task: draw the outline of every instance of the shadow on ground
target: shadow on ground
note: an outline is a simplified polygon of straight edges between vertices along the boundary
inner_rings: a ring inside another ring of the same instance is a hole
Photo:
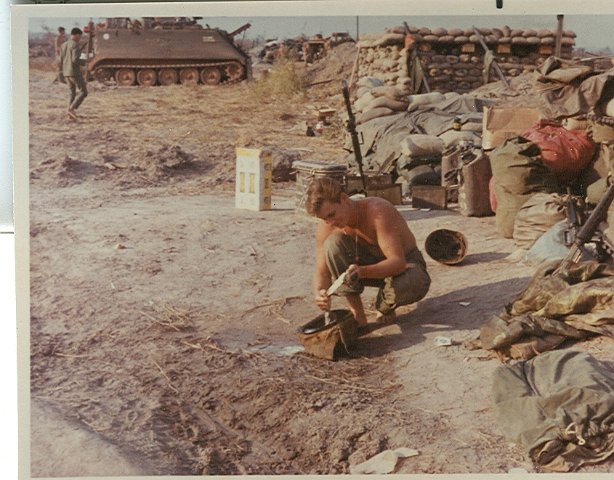
[[[370,358],[378,357],[413,346],[426,341],[428,333],[439,333],[478,330],[491,316],[500,312],[508,302],[512,300],[527,283],[528,278],[516,278],[480,286],[468,287],[435,297],[428,297],[420,302],[412,311],[398,315],[396,325],[373,325],[368,334],[360,338],[354,355]],[[458,315],[458,309],[464,309],[465,315]],[[463,306],[459,302],[469,302],[469,305]]]

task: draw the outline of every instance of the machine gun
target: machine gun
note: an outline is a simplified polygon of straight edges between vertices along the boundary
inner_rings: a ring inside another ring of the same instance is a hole
[[[579,262],[585,250],[584,245],[592,240],[595,234],[605,243],[601,248],[607,250],[611,250],[612,246],[610,242],[605,239],[602,233],[598,231],[599,224],[604,220],[608,210],[614,199],[614,183],[610,183],[608,188],[595,208],[577,233],[569,251],[554,271],[552,275],[564,276],[573,265]]]
[[[342,91],[346,108],[347,109],[348,117],[347,129],[350,134],[352,142],[352,147],[354,152],[355,160],[357,164],[362,183],[364,194],[367,195],[367,189],[366,180],[363,171],[363,163],[358,134],[356,127],[355,117],[353,113],[349,95],[349,90],[347,82],[343,79],[342,84]]]
[[[576,201],[571,192],[571,188],[567,186],[567,196],[565,208],[567,228],[565,229],[564,238],[565,246],[570,247],[573,243],[584,220],[578,212]],[[584,213],[584,202],[580,206],[581,212]]]

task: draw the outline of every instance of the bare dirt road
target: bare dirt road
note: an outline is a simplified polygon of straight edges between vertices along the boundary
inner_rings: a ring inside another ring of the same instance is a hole
[[[522,289],[533,271],[509,259],[514,243],[497,236],[493,218],[464,218],[453,210],[423,212],[399,206],[421,245],[434,228],[462,230],[470,245],[464,263],[450,268],[427,259],[433,282],[430,292],[418,305],[401,309],[398,324],[378,328],[361,339],[353,357],[330,363],[297,352],[297,328],[318,314],[310,293],[314,221],[294,209],[296,193],[293,182],[274,184],[273,211],[255,212],[234,209],[234,148],[270,146],[296,158],[337,161],[345,157],[338,136],[305,137],[303,122],[312,118],[315,107],[338,101],[309,90],[306,97],[258,102],[246,84],[216,87],[118,88],[93,84],[80,112],[85,117],[76,123],[66,120],[66,86],[51,83],[52,72],[32,67],[30,78],[30,211],[32,476],[145,474],[338,474],[388,448],[410,447],[421,453],[399,463],[398,473],[502,473],[514,468],[534,469],[519,447],[508,443],[496,425],[490,395],[492,371],[501,363],[487,351],[466,349],[462,342],[476,338],[482,323]],[[575,346],[612,361],[612,343],[599,337]],[[438,334],[453,338],[453,346],[439,348],[433,341]],[[613,467],[607,463],[583,471],[608,472]]]

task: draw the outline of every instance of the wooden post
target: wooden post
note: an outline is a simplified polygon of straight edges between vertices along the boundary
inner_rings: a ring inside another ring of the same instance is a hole
[[[350,89],[353,87],[354,83],[354,79],[359,67],[359,61],[360,49],[357,42],[356,44],[357,48],[357,50],[350,77],[349,83],[349,87]]]
[[[561,54],[562,41],[563,31],[563,23],[564,15],[560,14],[558,15],[557,16],[557,22],[558,22],[556,35],[555,52],[555,56],[559,58],[560,58]]]

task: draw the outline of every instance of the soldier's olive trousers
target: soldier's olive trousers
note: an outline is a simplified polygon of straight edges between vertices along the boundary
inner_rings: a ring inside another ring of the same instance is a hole
[[[406,261],[412,265],[399,275],[378,279],[360,279],[352,285],[343,285],[337,290],[337,294],[343,296],[362,293],[366,285],[379,288],[376,300],[376,309],[384,315],[400,306],[417,302],[425,296],[429,289],[431,281],[424,259],[419,249],[415,248],[406,254]],[[339,277],[351,264],[366,265],[375,264],[385,259],[381,256],[374,255],[364,243],[356,242],[355,238],[337,232],[332,234],[325,240],[324,247],[327,266],[333,280]]]
[[[73,109],[77,109],[81,104],[85,98],[88,94],[87,87],[86,83],[83,77],[79,76],[65,76],[65,79],[70,89],[69,108]],[[79,91],[79,95],[77,95],[77,88]]]

